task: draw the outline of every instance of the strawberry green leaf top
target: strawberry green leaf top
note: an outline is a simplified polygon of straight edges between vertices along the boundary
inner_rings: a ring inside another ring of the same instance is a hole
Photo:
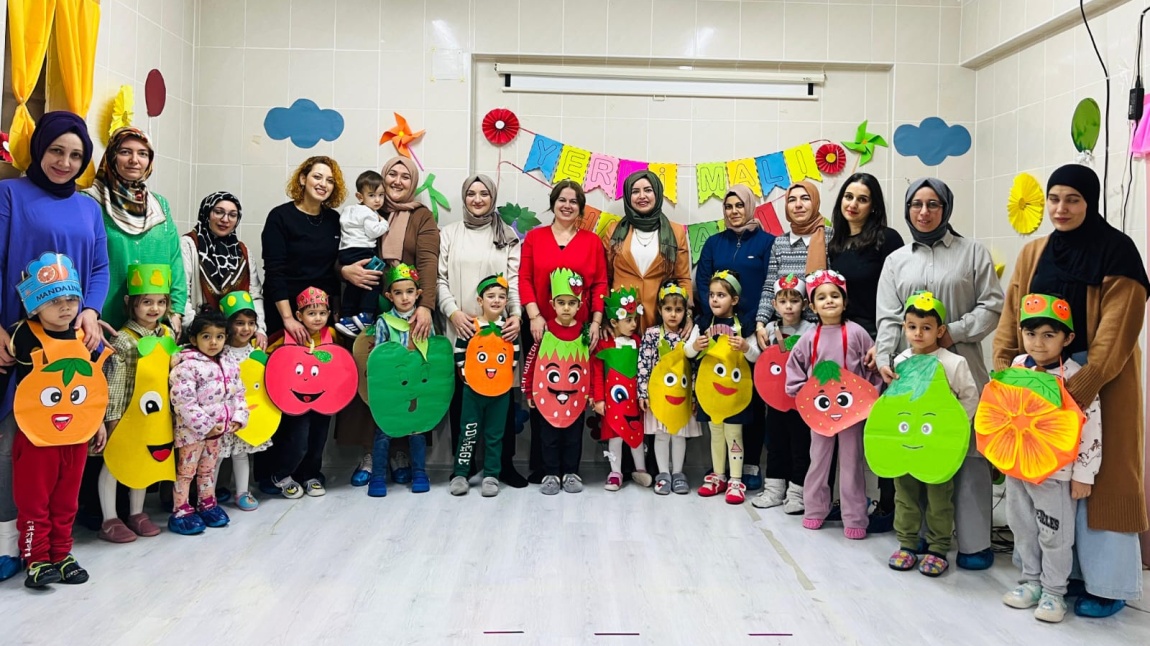
[[[812,371],[812,376],[817,380],[820,385],[825,385],[831,381],[841,381],[841,367],[834,361],[825,360],[817,362]]]
[[[553,334],[547,333],[542,338],[538,352],[539,357],[556,356],[563,360],[569,360],[573,358],[580,361],[588,360],[589,354],[588,347],[581,337],[572,341],[565,341],[560,339]]]
[[[612,348],[598,352],[595,356],[603,361],[605,366],[610,370],[620,373],[628,379],[635,379],[637,374],[638,349],[633,347],[624,347],[620,348]]]
[[[792,335],[785,338],[783,344],[786,352],[790,352],[800,339],[802,337],[799,335]]]

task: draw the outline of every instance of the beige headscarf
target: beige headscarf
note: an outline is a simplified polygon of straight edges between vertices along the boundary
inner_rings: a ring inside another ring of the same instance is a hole
[[[735,184],[730,187],[727,193],[727,197],[733,194],[744,204],[745,214],[745,220],[743,224],[737,227],[732,226],[729,220],[726,216],[726,211],[725,207],[726,197],[724,199],[724,218],[727,229],[739,234],[759,228],[760,224],[753,214],[758,205],[758,199],[750,188],[743,184]]]
[[[394,264],[402,260],[404,242],[408,225],[412,212],[423,205],[414,196],[419,183],[419,170],[415,162],[406,157],[396,156],[385,163],[380,174],[384,176],[385,188],[384,210],[389,224],[389,229],[381,242],[380,251],[382,259]],[[389,170],[398,164],[404,165],[412,177],[411,189],[398,200],[393,200],[386,192],[386,177]]]
[[[496,209],[497,190],[494,181],[488,176],[481,174],[475,174],[465,180],[462,187],[462,198],[464,205],[463,221],[467,228],[476,230],[486,227],[492,227],[495,247],[500,250],[520,242],[518,237],[512,229],[502,221]],[[467,207],[467,192],[475,182],[480,183],[488,189],[491,200],[488,210],[482,214],[472,214]]]
[[[786,218],[790,224],[791,232],[801,236],[811,236],[809,241],[806,268],[808,274],[818,270],[827,268],[825,225],[824,218],[819,210],[821,202],[819,191],[813,183],[805,180],[796,183],[789,187],[784,198],[784,207],[786,211]],[[797,220],[793,217],[790,209],[785,206],[793,190],[800,187],[806,190],[810,197],[811,207],[806,217],[801,220]]]

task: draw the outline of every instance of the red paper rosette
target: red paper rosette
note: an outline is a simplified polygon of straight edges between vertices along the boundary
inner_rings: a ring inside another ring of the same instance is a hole
[[[490,111],[486,114],[482,122],[482,130],[488,141],[494,145],[501,146],[511,142],[517,135],[520,129],[519,121],[516,115],[508,109],[498,108]]]
[[[837,144],[828,143],[819,147],[815,155],[816,164],[821,172],[827,174],[836,174],[841,172],[845,168],[846,160],[845,150]]]
[[[12,163],[13,161],[9,149],[9,138],[7,133],[0,132],[0,161],[8,163]]]

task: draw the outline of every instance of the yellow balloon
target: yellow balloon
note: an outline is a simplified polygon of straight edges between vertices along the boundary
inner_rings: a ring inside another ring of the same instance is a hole
[[[735,350],[730,344],[728,336],[722,335],[711,343],[700,363],[695,386],[698,403],[714,423],[722,423],[746,409],[752,399],[753,377],[750,365],[743,354]]]
[[[170,337],[146,337],[139,342],[139,354],[132,398],[116,429],[112,432],[104,451],[105,463],[115,479],[131,489],[143,489],[159,481],[175,481],[173,418],[169,397],[169,376],[171,356],[177,348]]]
[[[261,351],[256,350],[240,363],[240,373],[245,389],[245,398],[249,411],[249,419],[246,427],[236,432],[236,436],[253,446],[259,446],[270,439],[278,427],[283,413],[272,402],[265,387],[265,375],[267,355]]]
[[[667,428],[668,433],[676,434],[686,426],[690,419],[691,411],[690,369],[685,352],[685,344],[680,344],[674,349],[669,351],[660,358],[652,370],[648,384],[649,406],[656,419]]]

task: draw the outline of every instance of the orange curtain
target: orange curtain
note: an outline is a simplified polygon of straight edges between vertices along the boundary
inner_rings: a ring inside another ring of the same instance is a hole
[[[8,25],[10,37],[12,81],[13,91],[18,103],[10,130],[10,148],[14,165],[21,170],[26,170],[30,162],[29,143],[35,124],[25,105],[40,76],[48,46],[53,17],[56,7],[56,0],[8,0]]]
[[[64,92],[69,110],[86,120],[92,99],[93,89],[93,78],[100,13],[100,5],[94,0],[57,0],[55,31],[57,59],[63,83]],[[90,186],[94,178],[95,165],[91,162],[77,182],[83,188]]]

